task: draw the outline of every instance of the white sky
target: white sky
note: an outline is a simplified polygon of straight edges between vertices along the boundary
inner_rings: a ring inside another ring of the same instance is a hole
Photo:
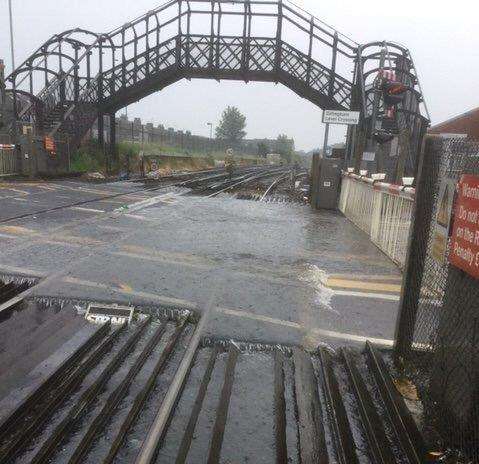
[[[404,0],[393,2],[381,0],[322,0],[304,0],[299,2],[308,11],[360,43],[386,39],[404,44],[410,49],[417,67],[433,123],[436,123],[479,105],[476,92],[479,73],[479,35],[477,19],[479,12],[478,3],[471,0],[457,0],[453,3],[437,0]],[[283,132],[295,138],[297,148],[308,150],[322,144],[321,110],[282,86],[266,83],[219,82],[207,80],[179,82],[129,107],[129,115],[180,129],[190,130],[194,133],[208,135],[207,121],[216,123],[225,105],[236,105],[247,117],[247,137],[273,137]],[[18,0],[13,0],[16,58],[17,64],[53,34],[77,26],[96,31],[109,31],[148,11],[163,2],[150,0]],[[8,19],[8,0],[0,0],[0,54],[10,71]],[[333,130],[330,142],[342,141],[342,131]]]

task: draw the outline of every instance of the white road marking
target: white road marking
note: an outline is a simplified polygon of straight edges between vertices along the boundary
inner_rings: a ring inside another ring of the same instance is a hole
[[[287,321],[251,313],[246,311],[229,309],[227,308],[216,308],[217,311],[224,314],[232,316],[254,320],[292,328],[300,330],[307,330],[313,334],[325,337],[344,340],[362,342],[370,341],[373,343],[387,346],[391,346],[394,344],[394,340],[371,337],[322,329],[320,328],[307,328],[295,322]]]
[[[71,209],[81,211],[96,213],[105,213],[105,210],[96,209],[92,208],[81,207],[79,206],[74,206],[76,207],[71,207]]]
[[[15,239],[19,239],[19,237],[17,236],[6,234],[0,233],[0,237],[2,238]]]
[[[388,346],[393,346],[394,340],[366,336],[323,329],[306,327],[297,322],[283,320],[242,310],[220,307],[215,307],[213,311],[230,316],[253,320],[294,329],[302,331],[306,330],[310,333],[327,338],[331,338],[349,341],[362,342],[370,341],[373,343]],[[110,285],[93,282],[73,277],[64,277],[61,282],[68,283],[95,288],[103,289],[119,293],[151,300],[156,301],[160,303],[193,310],[198,309],[198,304],[191,301],[164,296],[146,292],[125,290],[118,287],[113,287]],[[26,273],[25,269],[22,273]]]
[[[144,200],[124,206],[114,210],[115,213],[125,213],[134,212],[150,206],[156,205],[156,204],[165,202],[172,201],[178,196],[178,194],[172,193],[168,193],[157,196]]]
[[[189,309],[197,309],[197,304],[189,301],[146,292],[131,290],[126,290],[119,287],[113,287],[110,285],[85,280],[73,277],[63,277],[62,282],[89,287],[104,289],[110,291],[117,292],[122,294],[135,296],[146,299],[158,302],[162,304]]]
[[[27,268],[18,267],[0,264],[0,272],[6,273],[27,275],[30,277],[37,277],[39,278],[44,277],[48,275],[46,272],[35,270]]]
[[[333,290],[335,295],[349,296],[367,298],[384,300],[393,301],[399,301],[401,296],[392,294],[372,293],[360,292],[343,290]]]

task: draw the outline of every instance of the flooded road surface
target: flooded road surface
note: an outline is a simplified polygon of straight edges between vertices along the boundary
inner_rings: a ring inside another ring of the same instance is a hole
[[[0,272],[44,277],[55,275],[33,291],[34,295],[155,303],[201,311],[215,288],[215,310],[207,334],[252,341],[301,344],[306,347],[313,347],[324,341],[341,343],[364,340],[366,336],[390,345],[393,335],[401,278],[397,267],[372,244],[367,237],[339,213],[327,211],[314,212],[307,206],[292,204],[276,204],[239,200],[226,196],[211,198],[183,195],[182,190],[173,188],[129,193],[136,185],[115,183],[96,186],[74,182],[46,184],[29,195],[8,190],[12,203],[16,194],[21,199],[44,201],[66,195],[79,201],[101,192],[111,194],[124,190],[128,195],[95,202],[85,207],[64,208],[0,223]],[[16,186],[10,189],[27,191],[34,187]]]
[[[131,193],[132,184],[92,185],[60,182],[43,185],[43,194],[37,186],[22,186],[26,193],[12,193],[27,199],[21,217],[0,223],[0,281],[13,282],[22,298],[1,325],[0,359],[13,367],[1,370],[0,462],[131,463],[146,450],[150,437],[157,446],[156,463],[300,462],[397,463],[413,462],[423,445],[377,349],[365,344],[366,339],[389,347],[392,342],[401,278],[399,270],[360,231],[336,211],[316,212],[300,204],[239,200],[223,194],[215,198],[191,195],[186,189],[174,187]],[[130,326],[93,325],[83,318],[89,301],[136,305],[136,317]],[[63,207],[48,208],[49,197],[59,196],[72,189]],[[121,197],[97,199],[99,192],[123,193]],[[157,437],[155,425],[162,416],[168,418]],[[85,197],[94,200],[87,205],[77,206]]]

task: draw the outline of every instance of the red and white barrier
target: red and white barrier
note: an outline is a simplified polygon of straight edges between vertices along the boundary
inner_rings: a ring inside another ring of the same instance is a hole
[[[340,211],[357,226],[369,235],[371,240],[395,262],[403,268],[405,262],[409,232],[413,209],[415,191],[414,187],[396,185],[351,173],[343,173],[343,179],[339,207]]]

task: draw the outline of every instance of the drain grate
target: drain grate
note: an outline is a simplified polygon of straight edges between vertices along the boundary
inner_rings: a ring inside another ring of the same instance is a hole
[[[98,304],[93,303],[88,306],[85,317],[89,322],[101,324],[108,322],[115,325],[120,325],[126,323],[130,324],[132,320],[134,311],[134,307],[126,306]]]

